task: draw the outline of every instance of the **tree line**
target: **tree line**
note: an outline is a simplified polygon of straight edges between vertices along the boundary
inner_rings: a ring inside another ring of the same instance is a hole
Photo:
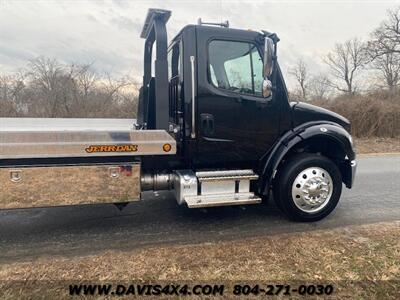
[[[126,76],[118,78],[112,77],[108,74],[99,74],[94,71],[91,64],[61,64],[58,60],[40,57],[30,61],[25,69],[13,75],[0,75],[0,117],[47,117],[51,118],[62,117],[108,117],[131,118],[136,115],[137,98],[137,85],[133,79]]]
[[[63,64],[56,60],[43,57],[39,57],[29,62],[25,69],[13,75],[0,75],[0,117],[117,117],[122,118],[135,117],[138,98],[138,84],[131,78],[124,76],[113,78],[108,74],[100,74],[94,71],[92,64]],[[325,74],[312,74],[304,60],[300,58],[289,72],[296,80],[298,88],[290,93],[294,99],[314,101],[327,99],[338,93],[348,100],[349,96],[353,98],[366,88],[360,84],[360,79],[364,73],[371,72],[376,76],[370,82],[377,83],[373,88],[378,91],[387,90],[385,95],[379,94],[380,99],[389,95],[393,106],[390,111],[399,110],[398,105],[400,98],[400,7],[388,11],[386,18],[369,36],[366,42],[356,38],[335,45],[333,49],[322,58],[329,72]]]
[[[336,43],[333,49],[322,58],[322,60],[329,70],[329,74],[319,74],[313,75],[309,69],[303,58],[299,58],[289,72],[295,78],[297,85],[297,89],[292,92],[292,96],[305,100],[312,100],[328,98],[334,92],[352,96],[367,88],[361,84],[359,79],[368,71],[374,75],[374,84],[369,88],[376,89],[385,89],[391,93],[398,93],[400,82],[400,7],[387,11],[386,19],[369,35],[368,40],[363,41],[358,38],[353,38],[341,43]]]

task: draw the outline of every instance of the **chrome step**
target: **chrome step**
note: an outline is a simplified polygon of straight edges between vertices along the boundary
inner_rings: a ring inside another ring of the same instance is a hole
[[[255,180],[259,177],[254,171],[250,169],[245,169],[247,170],[232,170],[210,171],[204,171],[196,172],[196,178],[197,176],[199,182],[219,181],[232,180],[245,180],[243,179],[251,180]]]
[[[209,195],[187,196],[185,197],[185,201],[189,208],[201,208],[208,207],[225,206],[234,205],[255,204],[260,203],[262,199],[260,197],[256,196],[252,193],[242,193],[240,194],[227,194]]]
[[[191,170],[175,170],[174,186],[175,196],[179,204],[186,203],[189,208],[194,208],[220,206],[234,205],[253,204],[260,203],[262,200],[251,191],[251,181],[260,178],[253,170],[246,169],[244,170],[224,170],[202,171],[194,172]]]

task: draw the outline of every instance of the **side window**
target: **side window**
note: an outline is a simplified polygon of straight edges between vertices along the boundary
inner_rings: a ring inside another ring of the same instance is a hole
[[[263,62],[256,46],[251,43],[215,40],[210,42],[209,47],[209,58],[210,82],[217,87],[240,93],[262,96],[262,66]]]
[[[169,93],[169,118],[172,123],[179,124],[180,120],[180,116],[179,111],[181,110],[182,102],[181,103],[182,98],[180,94],[181,91],[180,86],[181,77],[180,79],[181,69],[180,55],[182,46],[181,42],[175,42],[171,47],[168,52],[168,71]]]
[[[179,75],[180,65],[180,43],[176,43],[173,47],[169,49],[168,54],[168,79],[169,81],[173,78]]]
[[[168,52],[167,61],[168,59],[168,81],[170,81],[172,77],[172,52],[173,52],[171,48]]]
[[[211,82],[216,86],[218,86],[218,82],[213,68],[211,64],[210,66],[210,70]]]

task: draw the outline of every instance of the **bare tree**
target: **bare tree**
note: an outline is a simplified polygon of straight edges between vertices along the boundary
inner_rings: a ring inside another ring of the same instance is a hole
[[[0,76],[0,116],[4,117],[7,116],[14,116],[16,112],[16,106],[12,98],[11,78],[8,76],[2,75],[4,76]]]
[[[56,60],[40,57],[29,62],[22,76],[0,76],[0,116],[61,117],[135,117],[137,102],[137,87],[135,81],[127,77],[116,78],[109,75],[103,76],[92,71],[91,64],[73,64],[65,65]]]
[[[70,76],[71,77],[75,79],[78,88],[80,93],[85,97],[87,97],[88,96],[90,91],[94,88],[99,76],[94,72],[92,70],[93,63],[87,64],[82,64],[82,65],[72,63],[74,64],[72,64],[68,66],[69,70],[68,72]]]
[[[372,38],[368,45],[374,56],[372,57],[377,57],[386,54],[395,53],[400,54],[400,7],[396,8],[398,9],[388,10],[388,17],[372,34]]]
[[[63,66],[56,60],[43,57],[39,57],[29,62],[27,74],[31,89],[31,108],[36,110],[36,114],[45,117],[58,117],[64,115],[64,110],[66,106],[65,91],[69,81],[63,69]]]
[[[326,75],[324,74],[320,74],[310,78],[308,86],[309,94],[309,98],[312,100],[319,100],[326,99],[329,95],[331,91],[330,81]]]
[[[376,58],[371,62],[371,66],[379,72],[385,84],[390,91],[394,91],[398,87],[400,83],[400,55],[396,55],[395,53],[386,53]]]
[[[342,43],[336,44],[333,50],[324,58],[324,62],[329,66],[332,75],[334,79],[330,83],[331,86],[339,91],[347,93],[351,95],[355,93],[358,87],[357,86],[355,80],[358,75],[367,62],[367,57],[364,45],[359,39],[355,38]]]
[[[299,86],[301,92],[301,96],[303,100],[306,100],[307,96],[307,87],[309,79],[309,74],[308,69],[304,61],[300,58],[301,59],[298,59],[295,65],[289,71],[290,74],[294,76]]]
[[[18,116],[20,110],[23,109],[23,101],[22,97],[25,86],[23,79],[22,74],[17,74],[12,76],[0,75],[0,115],[4,117],[7,116]]]
[[[380,72],[381,76],[388,88],[392,91],[399,85],[400,81],[400,7],[395,10],[388,10],[388,17],[371,35],[371,39],[367,45],[368,53],[372,67]]]

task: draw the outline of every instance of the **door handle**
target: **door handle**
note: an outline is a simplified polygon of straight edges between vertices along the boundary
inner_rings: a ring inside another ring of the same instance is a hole
[[[212,114],[204,113],[200,115],[200,121],[202,129],[203,135],[206,136],[211,136],[213,135],[215,131],[214,122],[214,117]]]

